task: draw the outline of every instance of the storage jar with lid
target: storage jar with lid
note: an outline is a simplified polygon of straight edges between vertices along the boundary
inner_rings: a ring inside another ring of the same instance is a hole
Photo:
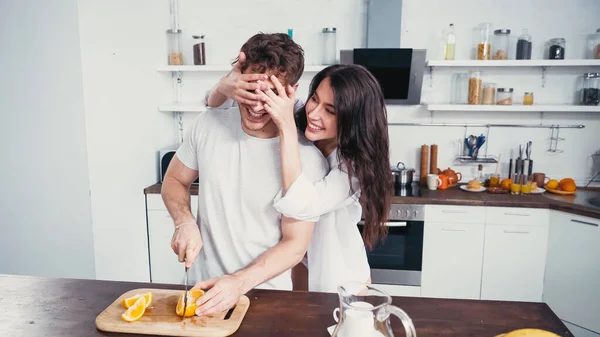
[[[600,73],[585,73],[583,77],[583,83],[581,91],[580,100],[580,104],[585,105],[599,105],[600,101]]]
[[[472,71],[470,73],[468,93],[468,104],[475,104],[473,105],[481,104],[482,84],[481,73],[478,71]]]
[[[600,28],[598,28],[595,34],[590,34],[588,37],[588,58],[593,59],[600,59]]]
[[[335,64],[337,59],[336,54],[336,36],[337,28],[333,27],[322,28],[323,48],[323,65],[330,65]]]
[[[513,101],[513,88],[498,88],[497,91],[496,100],[496,104],[499,105],[512,105]]]
[[[565,59],[566,43],[565,39],[563,38],[556,38],[549,40],[548,45],[549,45],[548,54],[548,59]]]
[[[525,92],[524,94],[523,101],[523,105],[533,105],[534,98],[533,96],[533,92]]]
[[[478,42],[476,50],[477,56],[477,60],[490,60],[491,54],[491,41],[492,23],[481,23],[478,27],[479,35]]]
[[[496,84],[494,83],[484,83],[483,86],[483,93],[482,104],[487,105],[491,105],[495,104],[495,100]]]
[[[193,49],[194,65],[205,65],[206,63],[205,52],[205,48],[204,35],[193,35],[194,42]]]
[[[527,60],[531,59],[532,41],[527,29],[523,29],[521,34],[518,38],[517,42],[516,55],[516,60]]]
[[[508,54],[510,39],[510,33],[511,33],[510,29],[499,29],[494,31],[494,42],[493,47],[494,51],[492,59],[497,60],[508,60]]]
[[[181,47],[181,29],[173,30],[169,29],[167,32],[169,48],[169,65],[183,65],[183,59]]]
[[[457,73],[452,75],[451,99],[452,104],[468,104],[468,96],[470,73]]]

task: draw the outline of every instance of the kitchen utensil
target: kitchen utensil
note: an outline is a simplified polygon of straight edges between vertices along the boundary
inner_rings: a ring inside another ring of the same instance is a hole
[[[509,167],[508,174],[508,178],[511,179],[512,175],[513,161],[512,157],[509,161]]]
[[[571,192],[563,191],[552,189],[550,189],[546,186],[545,185],[545,190],[551,193],[559,195],[574,195],[576,193],[575,191]]]
[[[550,180],[550,179],[546,177],[544,173],[533,173],[533,181],[536,183],[538,187],[545,186],[546,182]]]
[[[123,294],[98,315],[95,321],[97,329],[107,332],[112,332],[170,336],[181,336],[214,337],[228,336],[237,331],[248,309],[250,302],[247,296],[243,295],[235,306],[231,309],[217,314],[204,317],[194,317],[187,319],[182,323],[175,311],[178,300],[181,294],[181,290],[153,289],[134,289]],[[125,310],[122,306],[122,300],[131,296],[152,291],[152,303],[141,318],[134,322],[127,322],[121,319],[121,315]]]
[[[442,171],[438,168],[438,175],[443,174],[447,176],[449,181],[450,186],[454,185],[461,181],[462,179],[462,175],[460,172],[456,172],[450,168],[445,169],[447,170]]]
[[[532,189],[530,193],[531,194],[542,194],[547,191],[543,188],[537,187],[536,189]]]
[[[187,305],[188,305],[187,301],[188,295],[187,297],[188,291],[188,272],[189,268],[186,266],[184,266],[185,270],[185,287],[183,296],[184,300],[184,307],[183,312],[186,313]],[[185,318],[185,316],[183,316],[182,319],[183,321]]]
[[[461,184],[460,189],[468,192],[473,192],[477,193],[485,191],[486,189],[485,187],[481,186],[480,187],[478,190],[469,190],[467,186],[468,185],[462,185]]]
[[[406,168],[404,162],[399,162],[396,166],[391,168],[395,186],[404,186],[412,184],[415,170],[411,168]]]
[[[331,336],[336,337],[393,336],[390,320],[390,314],[399,318],[405,330],[405,336],[410,337],[416,336],[415,328],[409,316],[401,309],[391,304],[392,299],[388,294],[369,285],[356,282],[349,282],[339,286],[338,291],[340,302],[340,307],[335,309],[333,313],[334,318],[338,323]],[[339,311],[339,318],[335,313]]]
[[[435,174],[437,173],[437,169],[438,149],[438,145],[434,144],[432,146],[431,144],[430,157],[430,166],[429,173],[431,174]]]
[[[421,145],[421,151],[420,172],[420,177],[419,181],[421,186],[426,186],[426,179],[429,169],[428,161],[429,153],[429,146],[425,145]]]
[[[437,190],[437,189],[441,184],[442,183],[441,180],[437,174],[429,174],[427,177],[427,186],[429,190]]]
[[[438,186],[439,189],[442,190],[449,189],[447,188],[451,187],[450,181],[448,176],[444,174],[439,174],[438,177],[440,181],[439,185]]]
[[[533,161],[531,158],[532,145],[532,141],[529,141],[527,145],[527,149],[526,153],[528,162],[527,169],[527,176],[530,177],[532,176],[533,170]]]

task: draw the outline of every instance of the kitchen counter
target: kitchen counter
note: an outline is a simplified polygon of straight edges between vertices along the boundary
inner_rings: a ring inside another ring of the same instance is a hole
[[[589,204],[588,200],[594,197],[600,197],[600,190],[592,188],[589,189],[579,188],[575,195],[569,196],[556,195],[546,191],[543,195],[527,195],[493,194],[485,192],[479,193],[466,192],[456,186],[446,190],[441,190],[431,191],[426,188],[420,188],[417,196],[392,196],[392,203],[399,204],[428,204],[451,205],[476,206],[516,207],[531,208],[541,208],[557,210],[569,213],[596,218],[600,218],[600,208]],[[162,184],[158,183],[144,189],[144,193],[149,194],[160,194]],[[197,195],[198,191],[198,185],[192,185],[190,191],[192,195]]]
[[[4,336],[46,336],[50,337],[75,336],[83,337],[94,336],[119,336],[128,337],[141,335],[109,333],[98,331],[95,327],[95,318],[121,294],[133,289],[144,288],[183,289],[181,285],[152,284],[90,280],[56,279],[8,275],[0,275],[0,330]],[[393,303],[405,310],[412,319],[419,337],[493,336],[519,328],[539,328],[553,332],[563,337],[573,336],[565,326],[545,303],[459,300],[424,298],[394,297]],[[233,336],[239,337],[262,336],[329,336],[325,328],[334,324],[331,311],[339,305],[337,294],[252,290],[247,294],[250,299],[250,306],[240,328]],[[405,335],[397,320],[393,319],[392,325],[397,336]]]

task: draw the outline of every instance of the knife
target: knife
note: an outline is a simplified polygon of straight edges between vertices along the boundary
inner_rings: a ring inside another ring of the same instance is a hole
[[[183,297],[184,299],[184,306],[183,310],[182,321],[185,320],[185,316],[187,307],[187,303],[188,281],[188,273],[189,267],[185,266],[185,288]]]
[[[526,156],[527,154],[528,164],[528,178],[531,177],[533,169],[533,160],[532,162],[530,155],[531,157],[532,145],[532,141],[529,141],[527,145]]]

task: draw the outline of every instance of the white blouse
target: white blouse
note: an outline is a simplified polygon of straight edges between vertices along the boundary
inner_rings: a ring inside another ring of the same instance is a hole
[[[330,171],[324,179],[314,184],[302,173],[283,196],[280,190],[274,200],[274,208],[287,217],[302,220],[306,220],[316,216],[321,216],[314,230],[308,252],[309,291],[337,292],[337,288],[340,284],[351,281],[366,282],[370,276],[370,269],[367,258],[365,246],[357,226],[362,217],[362,208],[359,202],[360,194],[359,181],[353,177],[351,190],[347,172],[344,167],[340,168],[336,150],[327,157],[330,167]]]

